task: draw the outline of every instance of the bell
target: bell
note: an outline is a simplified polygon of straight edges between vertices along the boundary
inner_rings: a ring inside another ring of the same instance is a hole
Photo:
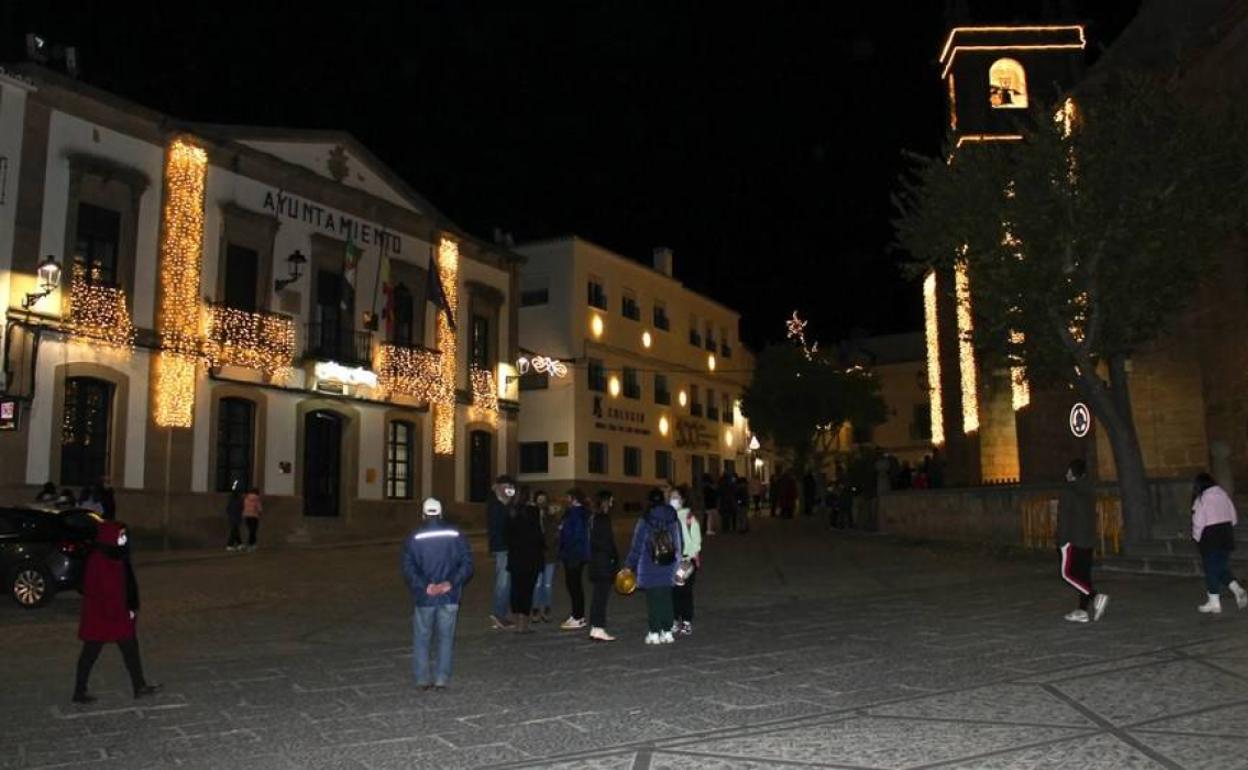
[[[622,595],[631,595],[636,589],[636,575],[629,569],[625,568],[617,572],[614,582],[615,590]]]

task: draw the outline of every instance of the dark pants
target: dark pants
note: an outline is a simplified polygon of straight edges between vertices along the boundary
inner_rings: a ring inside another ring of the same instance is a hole
[[[229,533],[227,541],[227,547],[236,547],[242,544],[242,539],[240,533],[240,521],[229,521]]]
[[[1231,551],[1220,549],[1202,553],[1202,561],[1207,588],[1209,594],[1219,594],[1223,588],[1236,580],[1229,566]]]
[[[245,522],[248,532],[248,545],[254,547],[257,543],[257,537],[259,522],[259,517],[246,517]]]
[[[693,591],[697,570],[696,568],[688,577],[683,586],[674,586],[672,590],[672,596],[674,612],[674,620],[679,621],[692,622],[694,613]]]
[[[532,612],[533,594],[540,569],[518,569],[512,568],[511,573],[510,598],[510,608],[513,613],[527,615]]]
[[[736,512],[734,508],[725,506],[721,506],[719,510],[721,521],[721,528],[724,533],[734,532],[735,528],[735,524]]]
[[[1091,578],[1091,574],[1093,558],[1093,549],[1075,547],[1069,543],[1061,545],[1061,572],[1063,579],[1079,593],[1079,608],[1086,611],[1091,601],[1096,595]]]
[[[103,648],[105,642],[84,641],[77,665],[75,688],[75,694],[80,695],[87,692],[87,686],[91,671]],[[126,668],[130,676],[132,687],[136,692],[146,684],[142,667],[137,639],[119,640],[117,644],[121,651]]]
[[[607,620],[607,605],[613,581],[591,581],[592,587],[592,598],[590,608],[590,626],[605,629]]]
[[[672,588],[668,586],[645,589],[648,619],[648,628],[650,632],[656,633],[665,631],[670,632],[674,621],[673,599]]]
[[[570,597],[571,607],[570,616],[575,619],[583,619],[585,615],[585,600],[583,580],[584,563],[574,564],[565,563],[565,583]]]

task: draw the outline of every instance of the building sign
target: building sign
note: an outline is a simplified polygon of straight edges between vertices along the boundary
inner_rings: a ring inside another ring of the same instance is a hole
[[[318,383],[327,382],[353,386],[366,386],[375,389],[378,385],[377,375],[370,370],[357,367],[348,367],[332,362],[316,362],[314,369],[314,376]]]
[[[262,208],[279,216],[313,225],[326,233],[342,239],[349,239],[357,245],[378,245],[384,253],[398,255],[402,253],[402,239],[399,234],[393,233],[374,223],[359,221],[345,214],[338,214],[319,205],[280,190],[270,190],[265,192]]]
[[[0,401],[0,431],[13,431],[18,430],[20,409],[17,401],[10,399],[4,399]]]
[[[556,457],[567,457],[569,454],[569,442],[555,442],[553,445],[553,455]]]
[[[1072,434],[1077,438],[1082,438],[1086,436],[1090,430],[1091,424],[1091,418],[1088,408],[1082,402],[1077,402],[1072,408],[1069,417],[1069,424]]]
[[[641,435],[650,435],[650,430],[644,427],[645,423],[645,413],[641,411],[634,411],[611,406],[604,407],[601,396],[595,396],[593,402],[593,416],[595,420],[594,427],[605,430]]]
[[[710,449],[714,444],[714,435],[706,430],[701,422],[693,420],[677,419],[676,424],[676,447],[684,449]]]

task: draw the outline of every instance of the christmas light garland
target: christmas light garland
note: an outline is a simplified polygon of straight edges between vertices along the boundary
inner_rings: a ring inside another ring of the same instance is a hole
[[[931,440],[934,446],[942,446],[945,442],[943,419],[943,403],[941,381],[941,367],[938,331],[938,306],[936,288],[936,275],[934,271],[926,276],[923,286],[925,314],[925,327],[927,371],[929,389],[930,425]]]
[[[962,424],[964,433],[968,434],[979,430],[977,367],[972,339],[973,327],[968,271],[964,263],[959,263],[955,269],[956,312],[958,335],[958,346],[962,401]]]
[[[119,288],[86,281],[86,267],[80,262],[76,262],[73,268],[69,293],[66,326],[70,335],[87,339],[111,347],[128,350],[134,348],[135,332],[126,304],[125,292]]]
[[[376,359],[374,364],[381,390],[387,394],[401,394],[417,398],[430,403],[447,403],[443,394],[443,383],[441,375],[441,357],[439,353],[422,348],[404,346],[382,342],[378,347]]]
[[[273,313],[246,311],[221,305],[210,305],[206,313],[207,323],[204,351],[212,366],[231,365],[257,369],[274,378],[285,378],[294,359],[296,340],[295,322],[291,317]]]
[[[437,345],[441,355],[441,377],[440,402],[434,405],[434,451],[441,456],[454,454],[455,422],[455,406],[454,397],[456,386],[457,346],[456,331],[452,328],[448,317],[457,317],[458,300],[459,249],[456,242],[444,237],[438,245],[437,269],[448,307],[437,313]]]

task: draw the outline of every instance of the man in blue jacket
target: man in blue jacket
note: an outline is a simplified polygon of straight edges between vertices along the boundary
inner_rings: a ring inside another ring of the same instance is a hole
[[[402,572],[415,604],[413,616],[413,673],[417,685],[426,690],[433,688],[441,690],[447,687],[452,672],[453,642],[462,587],[474,576],[471,553],[466,536],[443,521],[441,504],[436,498],[427,498],[422,505],[424,524],[405,539],[401,557]],[[432,677],[430,673],[430,645],[436,632],[438,649]]]
[[[489,547],[495,566],[495,582],[493,591],[491,621],[494,629],[510,629],[513,625],[509,619],[510,609],[510,575],[507,562],[508,548],[506,537],[507,524],[513,512],[516,490],[514,480],[506,474],[497,477],[492,489],[493,495],[487,503],[487,522]]]

